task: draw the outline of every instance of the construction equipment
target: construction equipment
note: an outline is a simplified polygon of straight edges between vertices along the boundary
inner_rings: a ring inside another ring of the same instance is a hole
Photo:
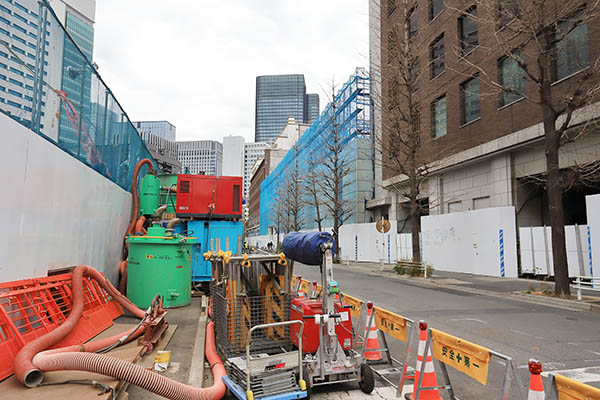
[[[179,218],[221,218],[240,219],[242,216],[242,178],[240,177],[197,175],[188,175],[178,174],[177,207],[176,213]]]
[[[310,394],[312,386],[326,385],[344,382],[357,381],[362,391],[367,394],[372,392],[374,388],[374,378],[372,370],[364,361],[361,352],[355,350],[352,342],[347,339],[345,334],[339,335],[340,327],[345,330],[346,324],[351,327],[351,306],[343,303],[343,296],[337,282],[333,276],[333,262],[332,258],[333,240],[331,234],[320,232],[292,233],[284,238],[283,247],[285,254],[297,261],[314,265],[316,260],[320,260],[321,276],[321,292],[319,296],[321,304],[321,311],[302,315],[299,308],[296,318],[305,320],[306,330],[313,335],[318,332],[318,348],[316,352],[306,354],[304,358],[304,378],[307,383],[307,390]],[[309,305],[311,298],[299,298],[295,304]],[[316,338],[304,336],[304,340],[313,342]],[[314,311],[313,307],[304,307],[300,310],[310,308]],[[310,328],[313,323],[316,329]],[[300,340],[298,345],[302,346]]]
[[[295,348],[289,337],[290,326],[298,327],[297,331],[302,335],[304,321],[290,321],[291,278],[293,267],[283,255],[252,255],[232,256],[231,252],[205,252],[205,258],[212,263],[213,276],[210,289],[212,304],[212,317],[215,323],[217,350],[224,361],[227,373],[223,380],[232,393],[239,399],[283,400],[290,399],[299,399],[307,397],[306,385],[302,375],[302,360],[303,356],[301,338],[299,347]]]

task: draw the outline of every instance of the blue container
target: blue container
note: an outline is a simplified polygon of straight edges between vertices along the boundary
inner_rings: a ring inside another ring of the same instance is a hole
[[[228,249],[236,255],[241,248],[243,235],[243,222],[211,220],[196,220],[194,221],[188,221],[188,230],[193,231],[193,237],[197,237],[197,243],[193,246],[192,259],[192,282],[208,282],[212,279],[211,263],[204,260],[203,253],[211,250],[211,238],[213,242],[213,250],[218,251],[217,243],[220,243],[220,250],[227,251],[226,244],[229,243]]]

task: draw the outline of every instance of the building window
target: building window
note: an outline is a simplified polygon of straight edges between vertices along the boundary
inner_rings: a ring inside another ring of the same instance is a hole
[[[435,100],[431,105],[432,127],[432,137],[437,138],[446,135],[447,131],[446,116],[446,99],[445,95]]]
[[[463,125],[471,122],[479,118],[480,118],[480,83],[478,75],[477,75],[460,84],[461,104],[461,124]]]
[[[517,18],[521,18],[521,9],[517,0],[498,0],[496,9],[497,11],[497,29],[499,30],[506,26],[512,21]]]
[[[520,67],[515,59],[507,57],[504,57],[499,60],[499,73],[500,83],[503,87],[500,104],[502,106],[510,104],[522,98],[525,87],[525,71]],[[521,53],[519,52],[514,54],[515,57],[521,57]]]
[[[417,35],[418,31],[418,20],[417,5],[416,5],[410,10],[409,15],[409,38],[411,38]]]
[[[459,29],[462,55],[468,54],[470,52],[478,45],[478,31],[476,19],[477,13],[477,9],[475,5],[466,11],[458,20],[459,24]]]
[[[430,44],[430,52],[431,74],[431,79],[437,76],[445,70],[445,62],[444,33],[437,38]]]
[[[410,79],[409,86],[412,93],[415,93],[419,88],[419,82],[418,82],[420,74],[420,63],[418,59],[415,59],[411,66],[410,73]]]
[[[587,23],[582,22],[584,15],[584,11],[582,10],[577,13],[567,20],[559,22],[556,32],[555,37],[557,41],[556,48],[556,54],[554,62],[554,80],[557,81],[565,78],[589,66],[588,32]]]
[[[443,0],[430,0],[429,13],[430,20],[432,20],[438,16],[443,10],[444,9],[444,5]]]

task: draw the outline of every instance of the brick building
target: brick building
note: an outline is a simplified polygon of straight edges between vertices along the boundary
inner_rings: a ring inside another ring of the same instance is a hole
[[[416,78],[415,97],[420,104],[421,146],[419,160],[431,169],[421,192],[422,202],[429,205],[429,214],[438,214],[501,206],[515,206],[518,226],[524,226],[548,224],[546,192],[539,181],[546,169],[541,107],[514,93],[509,93],[491,85],[487,78],[508,82],[532,95],[537,88],[529,79],[519,75],[515,61],[504,57],[494,44],[493,35],[509,21],[498,21],[498,25],[481,23],[488,17],[477,9],[477,1],[416,0],[408,3],[410,19],[409,32],[411,45],[417,58],[414,74]],[[372,1],[379,18],[371,18],[371,30],[378,39],[372,46],[380,45],[380,51],[371,52],[371,68],[381,70],[380,129],[383,146],[382,187],[388,190],[367,204],[370,209],[400,221],[407,218],[408,212],[400,193],[406,189],[407,178],[386,164],[386,141],[393,126],[394,116],[390,109],[390,101],[394,88],[397,71],[391,58],[399,43],[398,27],[403,25],[403,0]],[[553,90],[560,94],[570,92],[580,76],[600,58],[598,43],[600,27],[597,23],[586,23],[572,30],[567,36],[570,46],[559,47],[553,72]],[[560,148],[560,168],[566,168],[600,160],[600,133],[592,127],[587,134]],[[566,224],[585,223],[585,195],[599,192],[598,187],[574,187],[564,192]],[[600,113],[599,103],[591,103],[576,112],[570,125],[575,130],[583,124],[596,119]],[[410,231],[410,224],[403,224],[405,231]]]

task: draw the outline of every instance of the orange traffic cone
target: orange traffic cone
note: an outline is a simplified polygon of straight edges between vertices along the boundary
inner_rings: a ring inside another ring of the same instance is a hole
[[[529,391],[528,396],[528,400],[544,400],[545,396],[542,378],[540,374],[541,374],[542,370],[542,365],[540,361],[531,359],[528,364],[530,373]]]
[[[297,297],[305,297],[304,293],[302,290],[302,277],[300,276],[298,276],[297,280],[298,284],[297,289]]]
[[[380,351],[366,351],[369,350],[376,350],[380,349],[378,331],[373,317],[370,329],[367,325],[371,318],[373,310],[372,311],[373,306],[372,302],[367,302],[367,323],[365,327],[364,337],[366,341],[366,350],[364,354],[365,359],[369,362],[378,362],[383,359],[382,355]]]
[[[426,360],[424,362],[424,352],[427,339],[427,323],[423,321],[419,321],[420,336],[418,349],[413,393],[405,396],[406,399],[410,400],[414,400],[420,376],[422,363],[425,362],[425,367],[421,387],[438,387],[431,351],[431,349],[428,349]],[[437,389],[432,390],[421,390],[419,394],[419,400],[442,400]]]

